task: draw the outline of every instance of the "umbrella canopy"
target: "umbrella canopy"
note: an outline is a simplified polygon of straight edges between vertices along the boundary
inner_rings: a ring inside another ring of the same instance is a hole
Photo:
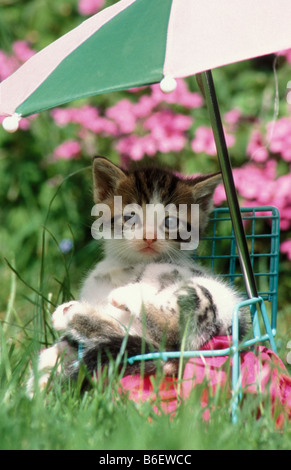
[[[171,91],[175,86],[175,78],[185,77],[223,65],[274,52],[291,47],[291,13],[290,0],[182,0],[122,0],[98,13],[35,55],[14,73],[0,84],[0,115],[14,117],[4,120],[4,126],[9,130],[14,131],[21,116],[27,116],[77,99],[102,93],[146,85],[161,81],[161,86],[164,91]]]

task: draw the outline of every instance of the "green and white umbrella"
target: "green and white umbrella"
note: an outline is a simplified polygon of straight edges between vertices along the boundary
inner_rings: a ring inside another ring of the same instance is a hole
[[[291,0],[121,0],[112,6],[103,10],[35,55],[14,73],[0,84],[0,115],[9,117],[4,122],[4,127],[11,131],[17,129],[17,124],[21,116],[27,116],[77,99],[102,93],[160,82],[163,91],[171,91],[175,86],[175,79],[188,76],[220,66],[253,57],[275,52],[291,46]]]

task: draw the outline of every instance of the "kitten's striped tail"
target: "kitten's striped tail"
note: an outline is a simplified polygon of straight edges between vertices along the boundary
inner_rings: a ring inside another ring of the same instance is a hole
[[[148,360],[131,364],[128,363],[127,359],[133,356],[141,354],[146,354],[152,352],[157,352],[161,349],[157,345],[149,343],[139,336],[129,335],[125,337],[117,335],[114,337],[107,337],[99,338],[97,342],[91,339],[83,343],[82,352],[82,356],[77,363],[72,364],[68,369],[68,373],[72,378],[76,378],[79,372],[80,366],[83,362],[90,376],[105,366],[113,363],[116,370],[124,375],[137,374],[142,373],[145,375],[155,374],[157,367],[156,361]],[[171,375],[176,373],[177,368],[176,361],[168,361],[165,371]],[[63,337],[70,345],[77,349],[79,348],[79,344],[73,339],[69,337]],[[162,369],[164,364],[162,362]]]

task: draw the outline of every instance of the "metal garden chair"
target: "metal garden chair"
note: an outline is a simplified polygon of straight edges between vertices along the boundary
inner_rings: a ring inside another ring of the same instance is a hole
[[[233,396],[232,413],[233,422],[237,422],[237,408],[241,394],[240,377],[240,351],[255,344],[269,340],[272,351],[276,352],[275,338],[277,319],[277,299],[279,248],[279,213],[277,209],[268,207],[240,208],[235,188],[232,170],[227,147],[211,71],[207,71],[198,75],[197,80],[208,107],[209,116],[213,131],[228,204],[228,209],[216,209],[211,220],[213,233],[205,240],[212,241],[211,254],[196,257],[208,262],[213,273],[218,274],[214,268],[217,264],[217,260],[229,262],[228,272],[220,273],[221,276],[227,277],[232,284],[239,280],[247,298],[242,303],[237,305],[233,314],[232,345],[227,349],[215,351],[191,351],[183,352],[183,357],[220,356],[231,354],[233,362],[232,371],[232,392]],[[239,309],[249,306],[253,328],[253,337],[244,343],[239,343],[238,319]],[[130,364],[137,360],[160,358],[165,359],[181,356],[181,352],[167,353],[159,353],[136,356],[129,359]],[[269,219],[270,234],[256,233],[257,221]],[[258,240],[266,237],[270,241],[268,253],[255,252]],[[217,235],[216,231],[223,221],[224,225],[231,222],[229,235]],[[229,241],[229,252],[225,251],[219,256],[216,251],[221,243],[227,240]],[[257,271],[258,260],[270,260],[264,272]],[[263,290],[257,288],[257,280],[260,280],[260,286],[264,277],[267,287]],[[248,220],[252,231],[247,236],[244,226]],[[270,303],[271,310],[270,319],[267,313],[266,302]],[[265,331],[261,333],[261,320]],[[240,268],[238,272],[238,260]]]

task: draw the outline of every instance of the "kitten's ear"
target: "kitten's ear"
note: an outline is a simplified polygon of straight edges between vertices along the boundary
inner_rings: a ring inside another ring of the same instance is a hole
[[[215,173],[217,174],[206,175],[199,181],[194,184],[192,192],[196,204],[199,204],[201,209],[208,214],[212,210],[213,206],[212,198],[215,190],[218,184],[222,183],[222,178],[221,173]]]
[[[126,173],[120,168],[116,165],[111,162],[105,157],[95,157],[93,163],[93,172],[94,194],[94,199],[95,203],[98,203],[113,195],[117,187],[119,182],[126,177]]]

